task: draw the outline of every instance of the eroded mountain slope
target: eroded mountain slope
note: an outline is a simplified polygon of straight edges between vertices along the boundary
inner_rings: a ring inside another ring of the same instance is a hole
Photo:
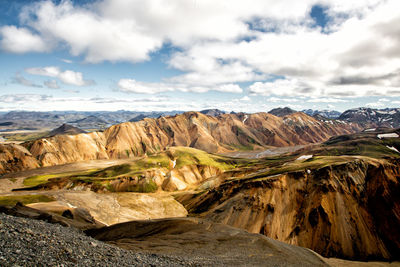
[[[229,178],[218,186],[191,194],[180,194],[177,198],[188,210],[190,214],[245,229],[254,233],[261,233],[272,238],[292,244],[310,248],[324,256],[363,260],[370,259],[397,259],[400,254],[400,232],[398,228],[400,221],[400,161],[399,156],[400,142],[398,137],[379,139],[376,134],[363,134],[356,136],[346,136],[332,139],[319,148],[312,148],[300,154],[277,158],[264,159],[264,163],[248,168],[242,168],[242,177],[236,173],[235,177]],[[349,152],[355,155],[345,155]]]

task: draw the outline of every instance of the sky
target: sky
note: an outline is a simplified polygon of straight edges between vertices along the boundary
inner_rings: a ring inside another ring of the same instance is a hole
[[[197,110],[216,108],[227,111],[258,112],[286,106],[297,110],[310,109],[342,111],[358,107],[384,108],[400,106],[400,1],[396,0],[208,0],[56,0],[50,1],[0,0],[0,111],[19,110],[45,111],[58,110],[92,111],[97,110],[132,110],[136,111]]]

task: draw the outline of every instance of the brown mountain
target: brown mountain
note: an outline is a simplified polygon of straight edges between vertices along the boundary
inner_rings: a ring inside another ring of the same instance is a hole
[[[326,140],[331,136],[359,131],[361,129],[356,123],[345,123],[337,121],[319,121],[303,113],[296,113],[281,117],[266,113],[246,114],[223,114],[217,117],[208,116],[197,112],[187,112],[180,115],[164,117],[156,119],[147,118],[138,122],[128,122],[112,126],[103,132],[96,132],[73,135],[58,135],[53,137],[40,139],[24,144],[31,154],[27,154],[22,158],[17,157],[18,162],[8,162],[10,159],[0,157],[0,161],[4,170],[10,169],[7,165],[11,163],[15,165],[14,169],[21,169],[34,168],[38,166],[49,166],[85,160],[116,158],[126,158],[160,151],[170,146],[187,146],[197,148],[209,152],[222,152],[247,149],[259,149],[272,146],[287,146],[309,144]]]

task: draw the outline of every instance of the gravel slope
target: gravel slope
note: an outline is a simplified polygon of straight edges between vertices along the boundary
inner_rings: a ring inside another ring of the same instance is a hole
[[[86,236],[73,228],[68,228],[40,221],[29,219],[10,216],[0,213],[0,266],[197,266],[199,263],[175,257],[162,256],[153,254],[137,253],[112,246]]]

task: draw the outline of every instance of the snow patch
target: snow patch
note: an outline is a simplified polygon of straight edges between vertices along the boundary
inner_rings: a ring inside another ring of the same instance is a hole
[[[376,128],[373,128],[364,130],[366,132],[371,132],[376,130]]]
[[[381,139],[384,138],[397,138],[400,136],[396,133],[389,133],[387,134],[379,134],[378,133],[377,138]]]
[[[248,119],[248,115],[245,115],[243,120],[242,123],[244,124],[247,119]]]
[[[313,155],[303,155],[299,157],[295,160],[305,160],[309,159],[313,157]]]
[[[389,146],[385,146],[388,148],[398,153],[400,153],[395,147]]]
[[[66,203],[69,208],[77,208],[77,207],[69,203]]]

